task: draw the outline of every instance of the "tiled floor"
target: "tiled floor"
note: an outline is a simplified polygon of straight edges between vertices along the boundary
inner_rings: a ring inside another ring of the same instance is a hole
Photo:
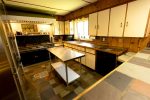
[[[67,62],[71,69],[72,69],[79,74],[80,74],[80,78],[75,81],[71,83],[67,86],[63,80],[61,78],[54,70],[50,73],[48,72],[50,63],[47,61],[48,62],[43,62],[39,64],[34,64],[36,65],[29,66],[24,69],[26,78],[28,82],[27,86],[28,84],[27,92],[26,96],[28,100],[65,100],[73,100],[71,99],[79,94],[94,83],[101,78],[103,77],[94,71],[82,65],[82,68],[84,69],[81,70],[80,64],[74,61]]]

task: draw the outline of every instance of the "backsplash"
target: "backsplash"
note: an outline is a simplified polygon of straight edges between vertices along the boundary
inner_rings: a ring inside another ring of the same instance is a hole
[[[148,43],[150,40],[150,34],[149,36],[145,38],[141,38],[127,37],[100,37],[96,36],[96,39],[91,42],[98,45],[104,44],[108,44],[110,46],[114,46],[126,48],[128,49],[128,51],[134,52],[138,52],[138,51],[143,49],[147,46],[150,46],[150,42],[148,45]]]

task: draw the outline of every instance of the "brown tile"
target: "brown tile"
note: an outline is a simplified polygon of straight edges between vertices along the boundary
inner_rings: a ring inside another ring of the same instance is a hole
[[[120,100],[121,98],[121,92],[119,90],[108,83],[104,81],[102,82],[100,82],[102,83],[98,85],[82,97],[82,100]]]
[[[144,83],[143,81],[137,80],[133,80],[130,86],[130,88],[138,92],[139,93],[140,93],[146,96],[150,97],[150,84]]]
[[[121,100],[150,100],[149,98],[136,92],[132,90],[129,90],[123,95]]]
[[[128,61],[128,62],[138,65],[143,66],[149,68],[150,68],[150,60],[142,59],[144,58],[133,57],[132,59]]]
[[[126,75],[116,71],[114,73],[109,76],[109,77],[105,79],[108,83],[112,85],[121,91],[124,91],[128,86],[132,79],[133,78],[131,78]]]

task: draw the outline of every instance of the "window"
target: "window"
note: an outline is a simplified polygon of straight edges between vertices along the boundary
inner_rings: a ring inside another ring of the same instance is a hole
[[[73,34],[74,34],[74,38],[77,39],[89,39],[88,30],[88,18],[83,18],[81,19],[77,19],[70,22],[70,33]]]

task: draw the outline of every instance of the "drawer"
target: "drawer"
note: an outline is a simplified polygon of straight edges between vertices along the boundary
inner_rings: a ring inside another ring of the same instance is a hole
[[[78,50],[83,51],[85,51],[85,48],[83,47],[78,47]]]
[[[93,54],[95,54],[95,50],[93,49],[86,48],[86,52]]]

